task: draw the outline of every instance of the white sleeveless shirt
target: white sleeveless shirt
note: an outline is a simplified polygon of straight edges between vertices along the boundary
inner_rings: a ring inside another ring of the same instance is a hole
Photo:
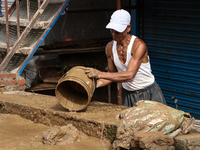
[[[123,88],[129,91],[133,91],[137,90],[142,89],[154,83],[155,79],[154,75],[151,73],[151,69],[149,55],[148,58],[149,59],[148,63],[141,63],[140,68],[139,67],[138,71],[135,76],[131,82],[123,82],[122,84]],[[120,72],[126,71],[130,60],[132,56],[131,54],[131,50],[136,36],[132,35],[132,37],[127,49],[127,56],[125,64],[122,63],[119,59],[117,51],[117,42],[115,41],[113,42],[113,46],[112,48],[114,63],[119,73]]]

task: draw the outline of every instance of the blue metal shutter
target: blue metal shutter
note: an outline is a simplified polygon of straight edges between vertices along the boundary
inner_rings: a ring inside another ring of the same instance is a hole
[[[3,17],[5,13],[5,0],[1,0],[0,5],[0,17]],[[9,9],[11,7],[15,0],[7,0],[8,8]]]
[[[1,7],[2,3],[0,0],[0,17],[3,17],[2,12],[2,5]]]
[[[195,118],[200,118],[200,1],[198,0],[144,0],[143,3],[140,0],[140,5],[144,5],[144,40],[148,47],[150,59],[151,64],[153,73],[155,75],[156,79],[162,90],[167,102],[168,106],[174,107],[175,109],[178,104],[178,109],[191,113]],[[139,37],[142,38],[142,11],[140,11],[140,17],[139,26],[140,28]],[[175,99],[178,99],[178,103],[175,106]]]

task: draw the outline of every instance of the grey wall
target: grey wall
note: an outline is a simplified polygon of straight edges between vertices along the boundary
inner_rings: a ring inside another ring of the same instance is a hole
[[[109,30],[105,28],[110,19],[110,17],[113,11],[99,11],[95,12],[85,12],[67,13],[63,13],[54,26],[48,35],[45,40],[45,45],[47,45],[53,42],[59,41],[63,41],[68,38],[71,38],[76,40],[89,39],[96,39],[107,38],[111,37]],[[69,5],[68,10],[71,11],[79,9],[86,9],[84,10],[99,8],[103,9],[106,8],[115,8],[116,6],[116,1],[114,0],[110,1],[104,0],[97,1],[91,0],[71,0]]]

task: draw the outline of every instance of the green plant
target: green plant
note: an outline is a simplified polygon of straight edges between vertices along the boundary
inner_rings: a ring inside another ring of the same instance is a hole
[[[106,127],[107,129],[107,137],[110,141],[112,144],[114,140],[115,142],[116,137],[117,127],[115,126],[109,126],[111,127]]]

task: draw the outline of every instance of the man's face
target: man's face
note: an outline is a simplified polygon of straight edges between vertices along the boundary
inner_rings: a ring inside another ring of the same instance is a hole
[[[115,31],[117,30],[111,29],[110,28],[111,35],[112,33],[113,40],[120,42],[121,41],[127,36],[128,32],[130,32],[131,28],[131,27],[130,23],[125,30],[126,31],[120,32]]]
[[[111,34],[113,38],[113,40],[117,41],[121,41],[125,38],[127,34],[126,30],[123,32],[119,32],[113,29],[110,29]]]

